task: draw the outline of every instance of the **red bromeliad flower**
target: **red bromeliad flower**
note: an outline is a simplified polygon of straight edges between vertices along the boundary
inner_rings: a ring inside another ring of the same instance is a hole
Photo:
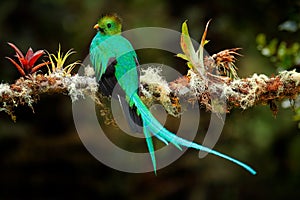
[[[21,65],[20,65],[10,57],[5,57],[13,63],[18,70],[21,75],[23,76],[34,73],[35,72],[42,67],[48,64],[49,64],[49,62],[45,62],[37,65],[35,65],[36,61],[45,53],[43,50],[39,50],[35,52],[34,53],[31,47],[30,47],[27,52],[25,56],[23,54],[14,44],[10,43],[7,44],[14,49],[16,53],[16,55],[15,55],[18,59]]]

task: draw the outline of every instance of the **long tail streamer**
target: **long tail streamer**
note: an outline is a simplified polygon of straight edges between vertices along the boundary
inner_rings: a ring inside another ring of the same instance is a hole
[[[134,94],[131,99],[138,109],[141,115],[143,120],[144,132],[151,159],[152,161],[155,173],[156,173],[156,162],[151,134],[152,134],[162,141],[167,144],[170,142],[182,151],[181,146],[186,146],[184,147],[192,148],[209,153],[210,153],[228,160],[242,167],[254,175],[256,174],[256,171],[246,164],[229,156],[199,144],[189,141],[178,136],[169,131],[161,125],[159,121],[154,117],[145,105],[141,100],[137,94]]]

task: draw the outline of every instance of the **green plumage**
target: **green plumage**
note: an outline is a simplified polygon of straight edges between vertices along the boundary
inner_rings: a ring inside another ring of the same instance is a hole
[[[136,69],[136,64],[137,56],[132,46],[129,41],[120,35],[107,36],[102,34],[101,32],[98,32],[91,44],[90,48],[90,52],[91,60],[93,64],[97,81],[99,81],[102,76],[105,72],[110,59],[116,59],[117,62],[115,66],[115,74],[116,78],[119,82],[119,83],[124,90],[126,94],[132,94],[137,92],[139,82],[138,79],[138,73]],[[126,80],[126,78],[122,78],[122,76],[129,72],[131,73],[126,76],[130,77],[130,81]],[[123,88],[122,86],[127,86]]]
[[[139,76],[137,68],[138,63],[137,60],[137,56],[130,42],[121,35],[121,21],[119,17],[115,15],[108,15],[101,18],[95,26],[98,31],[95,37],[94,37],[90,46],[90,58],[95,71],[96,78],[105,93],[109,95],[111,91],[105,91],[108,90],[113,90],[114,82],[117,82],[125,93],[125,98],[127,99],[128,105],[130,108],[136,107],[135,115],[140,115],[142,120],[143,130],[155,173],[156,173],[156,162],[151,134],[167,144],[171,143],[181,150],[181,146],[190,147],[213,154],[231,161],[239,165],[253,174],[257,173],[249,166],[235,159],[211,149],[184,139],[177,136],[166,129],[158,122],[138,96]]]

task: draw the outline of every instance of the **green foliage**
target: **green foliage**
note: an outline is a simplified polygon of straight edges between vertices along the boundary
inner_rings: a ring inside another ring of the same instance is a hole
[[[269,58],[271,62],[273,62],[278,70],[287,69],[289,69],[295,66],[300,65],[300,43],[296,42],[289,44],[285,41],[279,41],[279,39],[275,38],[274,38],[269,41],[267,41],[267,37],[265,34],[261,33],[257,35],[256,39],[257,45],[257,49],[260,51],[262,55],[267,57]]]

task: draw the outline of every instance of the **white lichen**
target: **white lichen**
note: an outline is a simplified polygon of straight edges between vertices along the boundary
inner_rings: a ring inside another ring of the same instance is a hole
[[[162,68],[160,67],[155,66],[155,69],[154,67],[150,67],[141,70],[141,74],[140,79],[141,85],[140,90],[143,96],[146,97],[146,102],[147,106],[151,106],[155,101],[159,101],[162,106],[163,104],[163,106],[168,113],[176,117],[178,117],[180,113],[180,106],[175,103],[172,103],[171,96],[171,91],[172,91],[169,86],[169,83],[165,80],[161,74],[162,72]]]
[[[95,72],[93,68],[94,67],[89,66],[91,65],[86,65],[88,66],[84,67],[84,75],[88,77],[94,77],[95,76]]]
[[[6,102],[2,100],[4,94],[5,95],[11,96],[12,94],[12,90],[10,88],[9,84],[5,84],[7,83],[3,84],[0,84],[0,97],[2,104],[1,106],[0,104],[0,111],[4,111],[8,113],[9,113],[9,111],[8,107],[7,102]]]
[[[10,88],[10,85],[6,83],[4,84],[1,83],[0,86],[0,97],[1,99],[2,95],[6,94],[7,95],[11,95],[12,92]]]
[[[267,83],[270,79],[266,75],[262,74],[258,75],[259,74],[253,74],[253,76],[249,78],[233,80],[227,87],[226,84],[223,88],[223,95],[224,95],[228,98],[232,98],[236,99],[242,109],[246,109],[255,105],[256,100],[258,99],[261,94],[265,92]],[[242,92],[242,90],[244,91],[246,92]]]
[[[80,76],[77,74],[71,77],[67,77],[64,79],[64,83],[68,91],[68,94],[73,102],[74,102],[81,98],[85,99],[85,95],[94,96],[98,89],[98,85],[95,78],[93,78],[85,76]]]
[[[171,92],[171,90],[167,81],[165,80],[161,74],[162,72],[162,68],[160,67],[154,66],[156,67],[149,67],[145,69],[141,69],[140,81],[141,83],[145,83],[149,85],[158,85],[163,88],[163,90],[169,93]]]
[[[300,74],[296,72],[296,69],[295,69],[291,71],[286,71],[286,70],[279,72],[279,75],[282,82],[286,82],[286,80],[290,80],[294,81],[296,86],[298,86],[300,82]]]
[[[163,77],[161,74],[162,70],[160,67],[152,68],[154,67],[149,67],[141,70],[141,74],[140,79],[141,84],[146,86],[146,87],[142,86],[141,88],[141,92],[145,97],[150,98],[159,94],[159,98],[162,103],[170,101],[169,96],[171,90],[168,83]],[[146,88],[148,87],[152,87],[150,88]]]
[[[190,81],[189,86],[190,86],[191,94],[196,97],[200,96],[206,89],[207,81],[203,80],[205,79],[200,78],[200,76],[191,70],[188,71],[188,76],[190,77]]]

